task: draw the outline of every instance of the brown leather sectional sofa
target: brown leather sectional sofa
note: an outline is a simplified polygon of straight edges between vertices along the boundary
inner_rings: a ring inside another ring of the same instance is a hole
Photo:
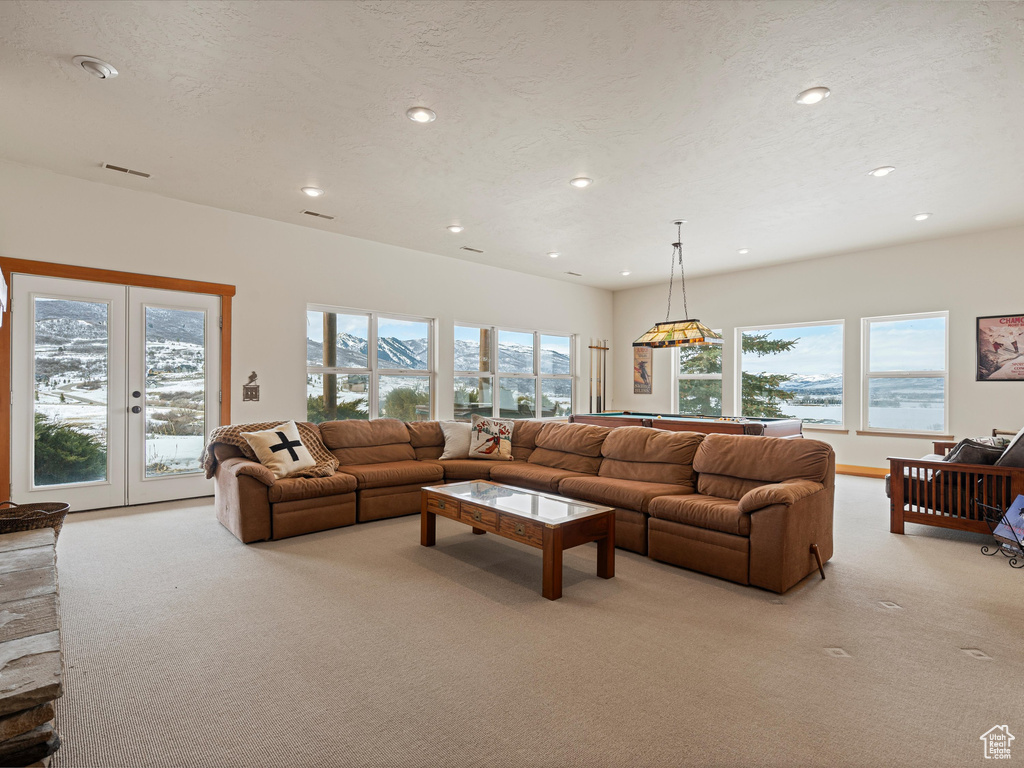
[[[318,425],[323,441],[341,463],[332,478],[275,478],[264,466],[244,458],[235,447],[216,444],[216,514],[221,523],[244,543],[279,538],[419,512],[422,486],[485,479],[616,507],[616,545],[652,558],[738,582],[783,592],[817,569],[810,545],[816,544],[823,561],[831,558],[835,463],[832,447],[822,441],[664,431],[646,427],[609,427],[523,420],[516,422],[512,439],[513,462],[472,459],[440,460],[445,440],[437,422],[405,423],[390,419],[368,421],[334,421]]]

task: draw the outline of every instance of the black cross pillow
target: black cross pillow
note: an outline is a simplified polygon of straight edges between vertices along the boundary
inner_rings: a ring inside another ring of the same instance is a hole
[[[242,437],[247,441],[261,463],[272,471],[277,478],[282,478],[303,469],[315,466],[315,461],[308,450],[302,443],[295,422],[290,421],[265,431],[242,433]]]

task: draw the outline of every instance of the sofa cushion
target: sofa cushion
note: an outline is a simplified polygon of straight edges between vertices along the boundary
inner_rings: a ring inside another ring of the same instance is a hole
[[[450,422],[440,422],[440,427],[444,437],[444,451],[440,458],[444,460],[457,459],[468,459],[471,441],[471,423],[452,421]]]
[[[316,466],[317,462],[301,439],[296,423],[289,420],[270,429],[250,432],[241,432],[241,436],[246,441],[261,464],[271,470],[277,478],[283,478],[293,473]]]
[[[696,488],[698,493],[705,495],[738,500],[751,490],[765,484],[764,482],[708,473],[704,473],[697,476]]]
[[[791,439],[742,435],[708,434],[701,443],[695,455],[693,467],[698,474],[706,473],[764,482],[778,482],[791,479],[805,479],[824,483],[829,470],[832,448],[826,443],[805,438]]]
[[[511,446],[514,424],[513,420],[484,417],[474,413],[471,418],[470,433],[470,442],[467,457],[471,458],[496,461],[513,461]]]
[[[537,446],[528,459],[529,463],[585,474],[597,475],[601,464],[601,450],[606,437],[612,430],[606,427],[581,424],[550,423],[543,426],[537,436],[536,441]]]
[[[525,462],[510,462],[492,464],[490,479],[497,482],[531,489],[543,492],[558,493],[559,483],[566,478],[581,476],[585,475],[561,469]]]
[[[678,484],[647,482],[617,478],[585,476],[587,477],[572,477],[562,480],[559,485],[559,494],[604,505],[641,512],[647,512],[649,504],[654,498],[665,495],[691,493],[692,489]]]
[[[512,439],[512,458],[519,461],[527,461],[536,447],[536,439],[541,429],[545,426],[545,422],[534,420],[521,419],[513,420],[514,424]]]
[[[343,473],[353,475],[358,480],[358,490],[408,485],[419,483],[432,483],[443,479],[443,469],[436,461],[424,461],[409,460],[405,461],[387,462],[359,465],[346,465]]]
[[[377,463],[387,463],[414,460],[416,456],[410,441],[410,434],[404,422],[394,419],[377,419],[369,421],[353,420],[324,422],[319,427],[325,444],[338,459],[342,465],[361,465]]]
[[[750,515],[741,512],[737,500],[694,494],[690,495],[663,496],[655,499],[650,503],[648,511],[655,518],[735,535],[750,536]]]
[[[318,478],[285,478],[277,480],[268,490],[268,498],[271,503],[287,502],[331,496],[356,491],[357,481],[354,476],[337,472],[332,477]]]
[[[661,431],[643,427],[621,427],[615,429],[605,438],[601,451],[603,459],[599,471],[601,477],[618,478],[653,483],[674,483],[694,488],[694,475],[692,465],[695,453],[705,435],[697,433]]]
[[[995,445],[991,442],[992,438],[978,440],[966,439],[959,441],[941,460],[950,463],[960,463],[980,465],[992,465],[1001,458],[1004,452],[1004,447]]]
[[[1018,468],[1024,467],[1024,427],[1016,435],[1005,449],[1003,453],[995,463],[995,466]]]
[[[445,443],[443,432],[438,421],[423,421],[421,422],[409,422],[405,425],[409,434],[411,444],[414,450],[415,458],[420,459],[437,459],[442,455]]]
[[[426,461],[439,465],[443,470],[445,480],[451,481],[482,480],[490,479],[492,467],[496,465],[491,462],[472,459],[458,459],[442,460],[430,459]]]
[[[782,483],[763,485],[751,490],[742,497],[738,503],[739,510],[744,513],[750,513],[777,504],[789,506],[804,498],[824,489],[823,484],[807,480],[789,480]]]

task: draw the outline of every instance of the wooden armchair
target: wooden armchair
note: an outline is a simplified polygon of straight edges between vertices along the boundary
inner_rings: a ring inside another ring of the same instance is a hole
[[[904,524],[908,522],[985,533],[991,533],[983,514],[975,508],[975,501],[1005,510],[1019,494],[1024,494],[1024,468],[999,467],[984,465],[950,463],[932,459],[889,458],[890,468],[890,530],[894,533],[904,534]]]
[[[983,513],[976,509],[976,502],[1005,510],[1017,496],[1024,493],[1024,468],[946,462],[941,460],[957,443],[953,441],[934,441],[933,445],[934,455],[920,459],[889,458],[890,473],[887,479],[887,492],[890,498],[890,530],[894,533],[904,533],[904,524],[908,522],[985,533],[991,532]],[[1001,430],[993,430],[993,436],[1018,434]]]

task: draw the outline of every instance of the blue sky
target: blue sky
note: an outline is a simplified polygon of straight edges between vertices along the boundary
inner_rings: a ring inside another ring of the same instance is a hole
[[[751,354],[744,354],[742,365],[744,371],[756,373],[795,374],[803,375],[818,374],[838,375],[842,373],[843,353],[843,328],[839,325],[829,325],[759,331],[744,331],[744,334],[767,333],[770,340],[786,340],[799,339],[795,347],[787,352],[761,357]]]

